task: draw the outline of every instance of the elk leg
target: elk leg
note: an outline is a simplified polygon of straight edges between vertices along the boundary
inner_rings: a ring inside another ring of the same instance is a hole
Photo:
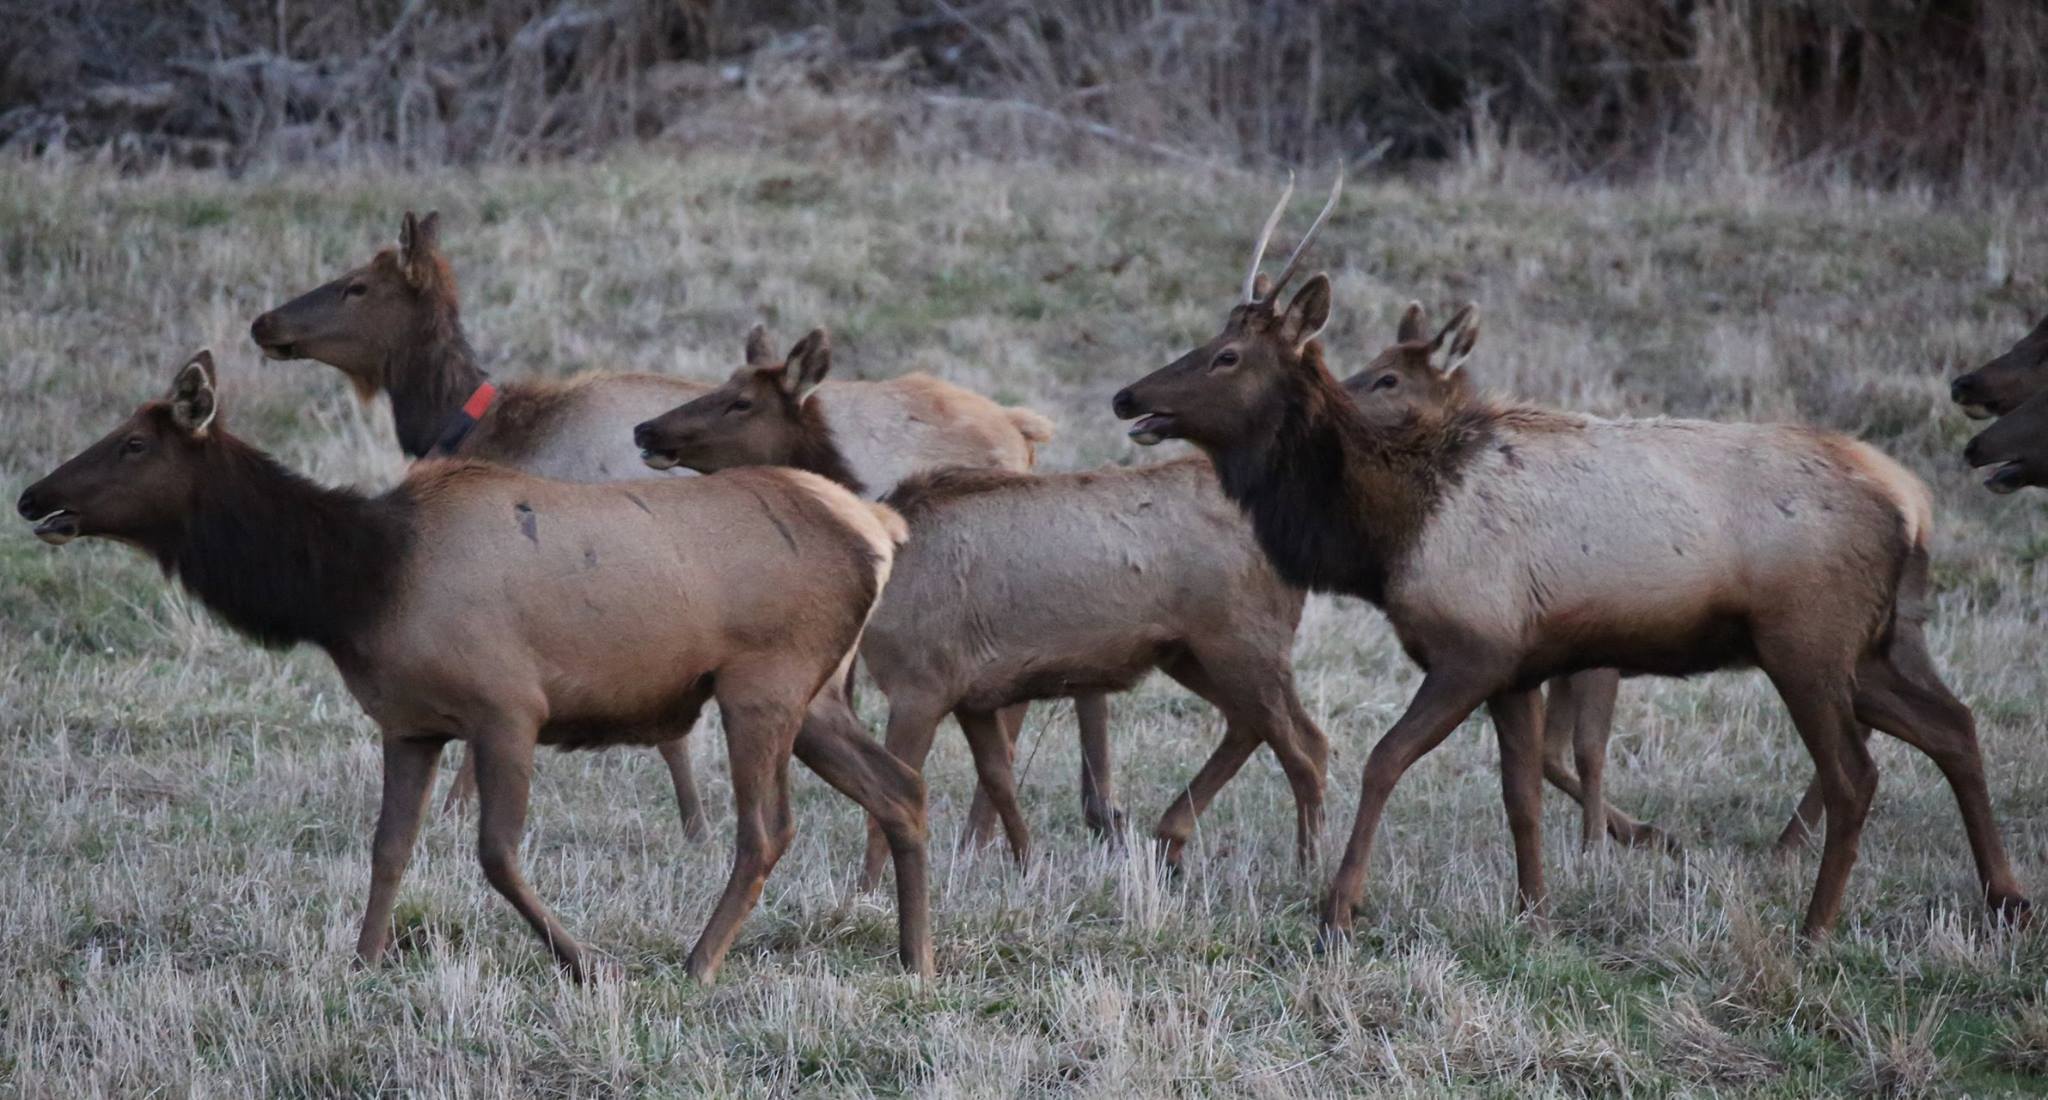
[[[1855,703],[1858,720],[1888,732],[1926,753],[1942,771],[1961,812],[1985,900],[1999,919],[2023,919],[2030,906],[2011,868],[1990,803],[1972,712],[1942,684],[1917,630],[1899,630],[1887,655],[1868,659],[1859,666]]]
[[[913,697],[906,691],[899,691],[890,700],[890,710],[885,740],[887,751],[920,778],[944,709]],[[879,883],[883,869],[890,861],[890,845],[880,823],[870,816],[867,845],[860,882],[861,890],[871,890]]]
[[[443,813],[451,813],[472,801],[476,797],[477,787],[473,753],[465,748],[462,761],[444,797],[442,808]]]
[[[735,810],[735,847],[731,873],[721,897],[686,962],[686,971],[697,981],[708,985],[715,977],[741,926],[756,904],[768,874],[786,850],[794,832],[789,802],[788,766],[804,715],[805,704],[788,700],[788,684],[802,678],[800,671],[769,668],[722,672],[716,694],[725,726]]]
[[[1327,743],[1291,690],[1291,667],[1274,667],[1254,654],[1232,653],[1193,653],[1163,666],[1164,671],[1223,713],[1226,724],[1225,738],[1168,812],[1160,826],[1161,856],[1169,868],[1178,869],[1182,850],[1197,818],[1262,742],[1272,748],[1294,794],[1297,814],[1296,863],[1305,868],[1313,863],[1321,830],[1321,810]]]
[[[861,806],[882,831],[894,861],[899,923],[899,961],[911,973],[930,975],[934,970],[930,922],[925,787],[917,773],[873,741],[844,702],[832,696],[829,688],[815,699],[794,744],[795,755],[817,775]]]
[[[684,835],[691,840],[701,840],[707,835],[707,824],[695,782],[688,747],[687,735],[689,731],[685,728],[684,735],[673,740],[660,743],[655,747],[668,769]]]
[[[1542,858],[1541,817],[1541,698],[1534,689],[1503,692],[1489,700],[1488,709],[1495,726],[1501,754],[1501,778],[1504,803],[1516,859],[1518,907],[1531,916],[1539,926],[1544,923],[1547,905]],[[1589,826],[1596,840],[1601,836],[1599,816],[1593,814]]]
[[[1576,768],[1584,789],[1581,818],[1581,846],[1590,851],[1605,839],[1608,821],[1608,803],[1604,796],[1604,775],[1613,711],[1618,691],[1619,675],[1611,670],[1597,670],[1574,676],[1572,698],[1576,712],[1572,735],[1572,746]]]
[[[1124,814],[1116,803],[1108,725],[1108,708],[1106,695],[1098,691],[1072,696],[1081,753],[1080,793],[1084,822],[1091,831],[1118,846],[1122,841]]]
[[[1779,856],[1789,856],[1806,845],[1814,832],[1822,823],[1823,805],[1822,783],[1816,775],[1810,780],[1792,814],[1774,844],[1774,849]]]
[[[972,798],[966,830],[961,841],[961,847],[984,847],[995,842],[998,818],[985,793],[977,782]],[[1014,756],[1014,749],[1020,738],[1030,703],[1024,702],[1001,707],[994,713]]]
[[[479,800],[478,855],[487,882],[507,899],[548,946],[561,966],[580,983],[591,976],[582,950],[524,880],[517,852],[527,818],[534,747],[533,729],[499,732],[470,741],[471,758],[476,766]]]
[[[399,886],[415,846],[439,758],[446,740],[387,737],[383,746],[384,764],[380,813],[372,845],[371,878],[367,906],[357,945],[359,966],[375,965],[387,949],[392,936],[391,919]]]
[[[1549,698],[1545,706],[1543,776],[1551,785],[1585,808],[1588,802],[1578,778],[1566,760],[1579,736],[1580,699],[1601,691],[1606,697],[1607,725],[1610,729],[1614,696],[1618,692],[1619,675],[1611,670],[1602,669],[1553,678],[1548,684]],[[1628,847],[1659,847],[1674,855],[1681,849],[1673,840],[1659,828],[1631,817],[1602,798],[1601,813],[1608,835]]]
[[[1002,822],[1014,861],[1021,866],[1029,859],[1029,831],[1016,800],[1014,775],[1012,768],[1012,746],[994,712],[955,708],[955,716],[967,738],[973,756],[980,789],[985,793]]]
[[[1446,662],[1431,669],[1406,711],[1372,749],[1364,769],[1360,799],[1354,826],[1341,863],[1324,901],[1320,924],[1324,944],[1349,937],[1355,907],[1361,898],[1377,826],[1393,789],[1408,768],[1439,745],[1487,697],[1502,678],[1455,667]]]
[[[1849,676],[1828,671],[1825,659],[1793,651],[1778,660],[1760,660],[1792,715],[1793,722],[1813,759],[1822,789],[1825,824],[1822,860],[1801,934],[1807,940],[1825,939],[1838,919],[1848,878],[1856,859],[1861,833],[1877,785],[1877,773],[1855,717]]]

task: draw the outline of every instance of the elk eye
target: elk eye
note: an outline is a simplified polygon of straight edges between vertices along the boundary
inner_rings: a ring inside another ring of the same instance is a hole
[[[749,399],[742,398],[734,401],[729,407],[728,411],[731,413],[743,413],[751,410],[753,406],[753,402]]]
[[[147,441],[140,435],[131,435],[124,440],[121,447],[121,454],[126,455],[137,455],[147,449]]]
[[[1239,353],[1233,349],[1225,349],[1217,354],[1213,361],[1213,367],[1234,367],[1239,361]]]
[[[1398,383],[1398,376],[1393,374],[1387,374],[1381,376],[1374,381],[1371,388],[1375,391],[1393,389]]]
[[[368,289],[367,284],[363,283],[353,283],[344,289],[344,296],[347,298],[359,298],[366,294]]]

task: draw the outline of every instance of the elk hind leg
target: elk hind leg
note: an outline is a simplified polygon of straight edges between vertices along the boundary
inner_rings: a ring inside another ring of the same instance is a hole
[[[560,965],[581,983],[591,976],[583,951],[523,878],[518,851],[528,812],[535,740],[533,724],[523,722],[524,729],[507,722],[470,741],[471,758],[475,763],[479,798],[478,857],[487,882],[508,900],[547,945]]]
[[[867,736],[847,704],[828,688],[814,699],[793,747],[796,757],[828,783],[861,806],[881,831],[894,861],[899,923],[899,959],[906,970],[926,976],[934,969],[929,912],[929,881],[925,787],[917,773]]]

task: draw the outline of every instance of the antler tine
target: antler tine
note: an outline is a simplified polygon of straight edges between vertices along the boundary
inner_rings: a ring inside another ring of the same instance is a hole
[[[1290,169],[1286,186],[1282,195],[1265,222],[1254,249],[1249,269],[1244,278],[1240,300],[1246,304],[1255,301],[1254,288],[1260,266],[1271,236],[1291,196],[1294,186],[1294,173]]]
[[[1295,272],[1298,263],[1335,207],[1339,199],[1344,181],[1343,169],[1341,163],[1327,201],[1321,212],[1290,255],[1281,273],[1274,282],[1268,300],[1276,298]]]

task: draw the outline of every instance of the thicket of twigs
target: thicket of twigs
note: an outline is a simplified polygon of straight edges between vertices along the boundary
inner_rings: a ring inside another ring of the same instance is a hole
[[[299,0],[61,0],[5,13],[9,32],[0,42],[0,146],[19,151],[95,150],[139,166],[161,160],[232,167],[372,157],[409,164],[572,156],[628,140],[816,146],[844,156],[914,151],[1083,156],[1106,145],[1210,162],[1313,161],[1378,151],[1394,161],[1443,159],[1480,146],[1515,148],[1572,177],[1611,178],[1708,170],[1894,185],[2028,186],[2048,168],[2048,7],[2037,0],[1372,0],[760,0],[367,0],[317,4]]]

